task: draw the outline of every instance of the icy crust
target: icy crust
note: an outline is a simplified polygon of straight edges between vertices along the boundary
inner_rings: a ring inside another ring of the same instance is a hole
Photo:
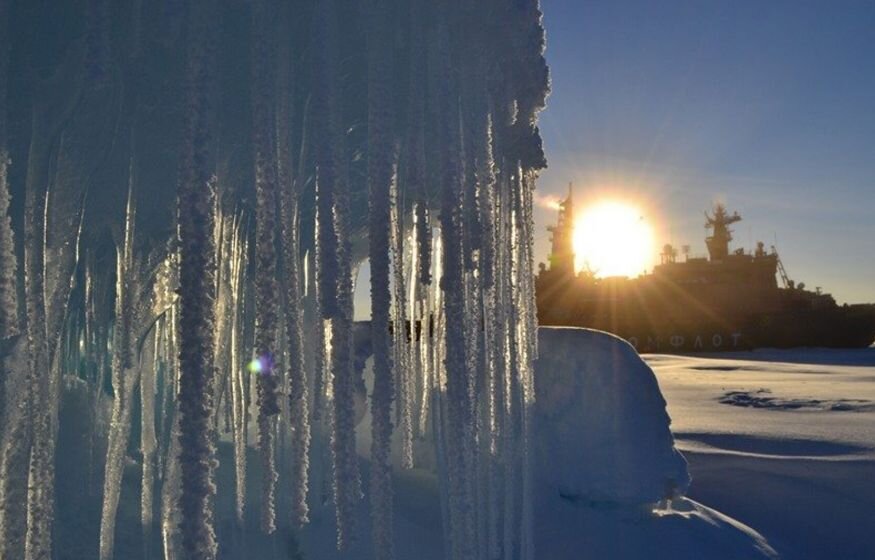
[[[536,400],[534,430],[536,478],[563,497],[598,504],[651,504],[686,492],[690,482],[686,461],[675,448],[665,403],[652,370],[628,343],[610,334],[586,329],[541,327],[539,331],[539,357],[535,365]]]

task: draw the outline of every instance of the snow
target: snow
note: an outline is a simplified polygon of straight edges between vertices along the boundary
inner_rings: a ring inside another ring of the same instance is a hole
[[[655,503],[673,493],[683,493],[689,484],[686,463],[674,447],[665,406],[652,371],[637,355],[633,348],[622,340],[599,332],[568,328],[541,328],[539,334],[542,350],[537,364],[536,387],[536,469],[538,478],[555,489],[555,493],[578,500],[614,504],[636,504]]]
[[[875,378],[875,348],[860,350],[827,350],[823,349],[767,350],[712,356],[645,356],[653,368],[668,404],[677,445],[689,462],[692,479],[689,495],[757,528],[785,559],[871,558],[875,549],[875,489],[871,482],[875,466]]]
[[[875,504],[871,475],[875,470],[875,411],[865,407],[850,410],[831,406],[741,406],[719,402],[730,392],[789,402],[875,401],[875,351],[770,351],[718,356],[645,356],[643,362],[625,342],[608,334],[582,330],[540,328],[532,433],[534,468],[533,493],[534,557],[552,560],[603,559],[762,559],[779,554],[786,559],[868,559],[875,548],[872,514]],[[393,437],[393,528],[396,558],[445,559],[440,492],[430,429],[415,439],[415,469],[401,469],[401,433]],[[345,553],[336,551],[335,514],[331,498],[314,499],[309,523],[297,533],[304,558],[366,560],[374,558],[369,527],[370,504],[366,483],[364,499],[355,503],[353,544]],[[140,524],[136,469],[126,469],[128,485],[122,493],[117,538],[117,556],[139,551]],[[216,526],[230,527],[235,517],[233,446],[220,443]],[[79,460],[59,462],[59,500],[63,512],[73,505],[86,510],[79,497],[89,475]],[[358,458],[363,480],[370,479],[370,411],[361,405],[356,416]],[[80,383],[65,387],[65,401],[85,400],[75,407],[61,406],[64,418],[85,418],[92,406]],[[75,532],[64,528],[61,549],[94,551],[96,532]],[[255,531],[247,532],[248,557],[261,557],[272,545]],[[85,446],[78,440],[89,428],[61,431],[59,444],[65,451]],[[248,526],[257,528],[258,498],[254,491],[248,504]],[[257,487],[258,469],[248,469],[249,486]],[[362,373],[370,392],[371,359]],[[125,462],[135,467],[140,458],[133,454]],[[662,500],[673,485],[679,495]],[[98,466],[104,453],[95,451]]]
[[[698,502],[681,496],[689,482],[686,462],[674,447],[666,407],[652,371],[625,341],[604,333],[579,329],[540,328],[538,339],[540,357],[535,366],[536,393],[532,440],[534,447],[534,549],[536,558],[562,559],[595,558],[630,559],[658,557],[726,559],[767,558],[775,555],[765,538],[747,525]],[[438,475],[430,441],[418,441],[415,470],[394,469],[395,504],[394,530],[398,558],[444,559]],[[301,530],[301,548],[306,558],[367,560],[373,557],[367,531],[359,530],[353,550],[337,552],[334,546],[333,505],[329,503],[314,510],[311,524]],[[370,416],[366,412],[357,431],[361,468],[366,472]],[[357,504],[358,527],[367,527],[368,499]],[[400,465],[400,434],[393,443],[393,462]],[[367,387],[372,387],[371,359],[363,370]]]

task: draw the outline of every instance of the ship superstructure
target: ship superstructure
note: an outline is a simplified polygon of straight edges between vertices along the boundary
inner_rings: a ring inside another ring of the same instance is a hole
[[[541,265],[536,284],[540,324],[590,327],[611,332],[625,338],[641,352],[713,351],[765,347],[819,346],[824,347],[867,347],[875,340],[875,305],[838,305],[832,296],[817,290],[811,291],[789,279],[774,246],[767,250],[761,241],[751,253],[741,249],[731,250],[732,226],[743,219],[737,212],[730,213],[721,203],[705,214],[707,257],[689,257],[689,246],[682,247],[682,260],[674,246],[666,244],[652,273],[635,278],[616,277],[600,279],[587,272],[577,273],[574,268],[572,195],[569,189],[569,195],[559,206],[558,224],[551,228],[553,249],[548,266]]]
[[[573,242],[574,214],[572,184],[569,182],[568,197],[558,203],[558,219],[556,225],[547,228],[551,235],[550,270],[559,275],[572,277],[575,273],[575,256]]]

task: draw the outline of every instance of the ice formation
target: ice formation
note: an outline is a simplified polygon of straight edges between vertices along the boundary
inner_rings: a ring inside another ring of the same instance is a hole
[[[537,172],[545,165],[536,122],[549,88],[538,0],[465,4],[412,2],[173,0],[157,2],[90,0],[69,9],[75,24],[37,49],[21,31],[52,21],[52,7],[12,11],[12,0],[0,0],[0,359],[3,363],[0,456],[0,555],[34,560],[53,557],[53,523],[68,497],[55,495],[55,456],[64,376],[85,382],[90,403],[89,470],[100,498],[99,522],[81,538],[93,539],[92,554],[107,560],[131,552],[117,537],[132,462],[141,465],[136,478],[138,540],[144,555],[214,559],[222,548],[239,552],[251,504],[258,502],[262,537],[274,543],[310,522],[312,508],[323,496],[334,503],[338,548],[351,548],[360,530],[355,514],[367,492],[375,558],[394,558],[392,453],[402,454],[401,469],[416,467],[416,443],[432,437],[440,475],[445,549],[451,559],[534,559],[532,524],[534,363],[537,353],[532,277],[532,193]],[[372,423],[369,478],[361,478],[355,431],[363,394],[353,346],[353,273],[366,257],[370,260],[374,386],[368,402]],[[233,494],[234,528],[217,527],[214,510],[224,493]],[[229,445],[233,483],[223,487],[217,457]],[[255,502],[246,492],[250,471],[260,479],[261,495]],[[247,448],[258,445],[258,465],[247,463]]]

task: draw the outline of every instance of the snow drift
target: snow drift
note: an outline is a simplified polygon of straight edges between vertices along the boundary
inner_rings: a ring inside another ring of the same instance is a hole
[[[595,503],[624,504],[651,504],[685,493],[690,481],[686,461],[675,448],[665,403],[652,370],[640,358],[632,347],[621,339],[602,332],[570,328],[543,328],[539,329],[540,354],[536,364],[535,449],[536,477],[563,497]]]
[[[538,328],[539,357],[535,364],[535,399],[532,438],[534,446],[534,512],[535,558],[552,560],[668,558],[751,559],[775,557],[775,552],[758,532],[740,522],[682,496],[691,482],[685,459],[675,447],[665,403],[652,370],[625,341],[606,333],[584,329]],[[399,556],[433,559],[449,558],[443,549],[440,509],[435,460],[430,439],[416,441],[415,469],[401,469],[400,438],[397,433],[393,446],[396,551]],[[332,507],[330,503],[314,512],[314,522],[302,531],[302,547],[305,557],[365,560],[372,558],[369,536],[362,530],[357,536],[359,545],[343,554],[333,549]],[[357,431],[359,453],[366,462],[370,443],[370,412],[366,412]],[[357,324],[356,351],[359,364],[369,350],[368,330]],[[362,367],[366,387],[372,387],[371,359]],[[361,525],[365,525],[368,508],[365,502],[357,509]]]

